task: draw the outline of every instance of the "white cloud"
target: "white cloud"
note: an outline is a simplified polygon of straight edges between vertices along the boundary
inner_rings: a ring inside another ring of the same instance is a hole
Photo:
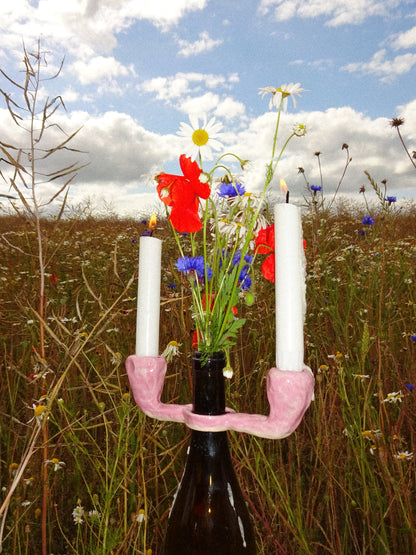
[[[405,4],[405,0],[338,0],[335,2],[332,0],[261,0],[259,7],[260,14],[265,15],[272,11],[276,20],[281,21],[285,21],[295,17],[306,18],[326,17],[328,26],[337,26],[345,24],[360,24],[366,19],[371,16],[386,16],[401,4]]]
[[[181,111],[189,115],[201,116],[203,114],[209,114],[225,120],[231,120],[238,118],[241,120],[245,118],[245,105],[229,96],[221,96],[212,92],[208,92],[200,96],[184,98],[181,103],[177,106]]]
[[[392,47],[397,50],[398,49],[404,49],[411,48],[416,46],[416,26],[402,33],[396,35],[391,39]]]
[[[180,110],[187,114],[193,114],[197,115],[206,114],[215,111],[220,101],[219,95],[211,92],[208,92],[202,95],[194,97],[188,97],[182,100],[179,106]]]
[[[201,53],[210,51],[220,44],[224,41],[220,39],[215,40],[210,37],[208,32],[204,31],[199,34],[199,40],[193,42],[189,42],[185,40],[178,38],[177,41],[180,47],[179,54],[185,57],[195,56]]]
[[[216,107],[214,111],[214,115],[218,117],[223,119],[230,120],[236,118],[245,118],[245,106],[243,103],[239,102],[228,96],[221,99]]]
[[[73,71],[82,85],[90,84],[94,82],[98,82],[103,80],[110,81],[114,78],[122,76],[133,75],[135,74],[133,66],[126,67],[113,57],[96,56],[84,61],[78,60],[71,65],[68,69]]]
[[[216,109],[220,101],[225,99],[211,91],[216,89],[227,90],[233,87],[233,85],[239,81],[238,74],[232,73],[228,77],[221,75],[197,73],[184,73],[180,72],[172,76],[164,77],[158,77],[145,81],[137,86],[138,90],[149,93],[155,93],[155,98],[175,107],[187,113],[197,113],[208,112]],[[237,105],[242,103],[236,103],[232,111],[236,110]]]
[[[23,37],[30,47],[41,37],[42,43],[55,52],[62,51],[81,60],[111,53],[117,45],[117,34],[127,30],[138,20],[147,20],[156,26],[165,29],[176,24],[187,13],[203,9],[209,0],[122,0],[67,0],[63,1],[49,0],[40,0],[36,4],[31,0],[15,0],[11,2],[0,2],[0,11],[1,31],[0,36],[0,50],[5,49],[9,55],[21,59],[21,42]]]
[[[410,53],[395,56],[392,60],[386,59],[387,49],[381,49],[373,55],[370,61],[366,62],[356,62],[350,63],[342,67],[341,69],[349,72],[359,72],[365,74],[371,74],[380,77],[381,82],[387,82],[391,81],[396,77],[409,72],[416,64],[416,54]]]

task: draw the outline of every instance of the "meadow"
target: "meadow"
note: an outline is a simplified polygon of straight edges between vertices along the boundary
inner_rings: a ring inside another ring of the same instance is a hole
[[[169,508],[182,471],[189,432],[182,424],[157,422],[141,414],[131,397],[123,361],[135,350],[136,287],[139,238],[147,227],[147,217],[136,221],[111,218],[40,219],[45,271],[42,311],[39,307],[38,231],[31,221],[8,215],[0,217],[1,247],[0,334],[2,346],[0,384],[0,431],[1,537],[3,554],[160,554]],[[415,286],[416,238],[416,206],[382,203],[371,210],[372,223],[362,224],[368,208],[340,204],[326,210],[311,199],[303,217],[307,265],[307,313],[305,325],[305,360],[316,376],[315,398],[295,434],[278,442],[230,432],[229,437],[235,468],[253,520],[259,554],[416,554],[415,418],[416,414],[416,309]],[[239,411],[265,413],[268,407],[263,380],[274,361],[274,286],[257,275],[253,285],[255,304],[244,309],[247,322],[231,355],[234,375],[227,383],[227,405]],[[154,234],[164,239],[163,258],[160,351],[171,341],[179,343],[179,354],[170,361],[163,400],[184,403],[191,400],[192,325],[189,292],[174,266],[178,255],[167,221],[160,220]]]

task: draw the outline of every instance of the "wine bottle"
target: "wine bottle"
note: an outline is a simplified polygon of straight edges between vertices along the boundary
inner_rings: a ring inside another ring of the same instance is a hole
[[[163,551],[163,555],[255,555],[256,551],[254,535],[249,513],[234,471],[228,445],[227,432],[204,432],[193,430],[184,471],[169,516]],[[200,353],[195,353],[193,359],[193,412],[200,414],[216,415],[225,413],[225,401],[223,369],[225,365],[225,355],[221,352],[203,359]]]

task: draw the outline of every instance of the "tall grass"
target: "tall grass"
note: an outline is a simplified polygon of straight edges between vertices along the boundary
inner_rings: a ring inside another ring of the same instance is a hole
[[[101,554],[160,553],[168,512],[182,469],[189,432],[180,424],[153,421],[142,414],[131,399],[123,361],[135,349],[135,299],[139,239],[147,224],[117,219],[43,222],[44,238],[54,257],[45,281],[45,357],[41,356],[36,293],[40,277],[36,259],[23,254],[36,239],[33,229],[17,217],[0,217],[0,230],[7,240],[1,243],[1,303],[0,334],[2,345],[0,384],[0,482],[2,490],[2,538],[3,552],[12,555],[38,553],[42,542],[42,472],[47,468],[48,491],[47,536],[49,554]],[[281,441],[264,440],[243,434],[229,434],[233,459],[254,522],[259,554],[403,554],[416,552],[415,420],[416,410],[416,301],[415,297],[416,211],[412,205],[406,210],[373,208],[374,225],[362,226],[365,210],[334,205],[330,211],[321,206],[304,214],[307,266],[306,362],[316,375],[315,399],[295,434]],[[254,283],[255,305],[245,308],[247,323],[232,354],[234,377],[227,384],[227,404],[240,411],[266,412],[265,377],[274,360],[274,292],[272,284],[259,280]],[[178,255],[166,224],[160,221],[155,235],[164,239],[160,350],[172,339],[180,343],[180,355],[170,361],[164,394],[165,400],[190,402],[190,374],[193,330],[189,310],[191,299],[173,265]],[[48,424],[48,462],[44,460],[42,427]],[[13,496],[7,497],[14,479],[17,484]]]

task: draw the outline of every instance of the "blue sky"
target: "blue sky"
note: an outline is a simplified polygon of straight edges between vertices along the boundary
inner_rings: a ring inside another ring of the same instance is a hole
[[[212,117],[223,124],[223,145],[253,162],[245,177],[246,188],[259,189],[268,157],[275,114],[268,110],[268,98],[262,99],[257,92],[261,87],[299,81],[305,90],[295,108],[291,102],[281,124],[282,140],[295,123],[306,123],[308,134],[291,143],[277,175],[285,178],[295,195],[301,198],[305,184],[296,169],[303,167],[311,184],[320,181],[315,153],[320,150],[325,192],[331,199],[346,163],[342,144],[347,142],[352,160],[340,191],[353,196],[366,181],[363,171],[368,169],[377,181],[387,178],[388,194],[404,198],[415,198],[416,172],[389,123],[394,116],[406,119],[400,130],[410,151],[416,150],[416,6],[414,0],[228,0],[66,0],[17,0],[0,5],[0,67],[13,78],[21,79],[22,39],[30,49],[40,37],[50,72],[66,57],[60,79],[47,83],[47,94],[62,94],[68,111],[59,115],[59,123],[69,131],[82,127],[74,145],[87,152],[81,159],[90,163],[80,172],[69,196],[75,204],[88,198],[99,207],[103,201],[121,213],[132,214],[146,206],[157,205],[152,176],[161,170],[178,171],[178,155],[185,150],[183,141],[175,134],[181,121],[188,121],[189,114]],[[0,141],[9,142],[17,137],[8,121],[4,103],[0,103]],[[8,193],[8,184],[0,182],[0,192]],[[8,83],[0,77],[0,87],[10,90]]]

